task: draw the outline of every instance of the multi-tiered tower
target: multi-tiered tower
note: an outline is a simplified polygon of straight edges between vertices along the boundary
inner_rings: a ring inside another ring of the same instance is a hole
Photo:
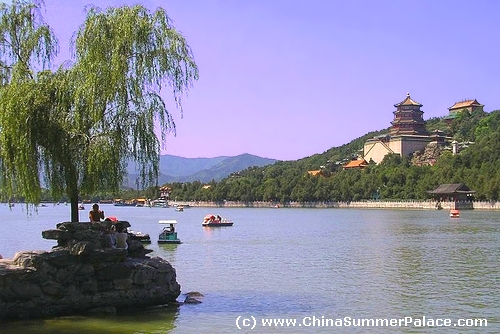
[[[426,124],[423,118],[422,104],[412,100],[408,92],[405,100],[394,105],[397,110],[393,112],[394,117],[388,134],[375,137],[366,141],[363,150],[364,159],[368,162],[373,161],[379,164],[387,154],[398,154],[402,156],[409,156],[416,151],[423,150],[430,142],[435,142],[441,145],[446,143],[450,138],[446,137],[444,133],[437,131],[430,135],[425,126]]]
[[[391,122],[392,126],[390,130],[390,136],[399,135],[428,135],[425,126],[425,122],[423,118],[423,111],[421,110],[422,104],[412,100],[408,92],[406,99],[399,103],[394,105],[397,110],[393,112],[394,116],[394,120]]]

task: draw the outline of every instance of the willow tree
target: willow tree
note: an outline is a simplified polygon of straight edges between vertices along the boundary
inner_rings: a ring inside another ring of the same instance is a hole
[[[3,196],[23,195],[29,203],[38,204],[43,183],[50,188],[54,197],[66,194],[71,201],[71,221],[78,221],[78,200],[80,195],[91,194],[97,191],[117,191],[121,185],[126,172],[126,162],[135,161],[144,186],[154,183],[158,175],[159,155],[169,133],[175,131],[175,123],[162,95],[167,91],[175,107],[182,111],[181,99],[198,77],[198,69],[186,40],[174,27],[165,10],[159,7],[152,13],[141,5],[102,9],[93,6],[89,9],[85,20],[76,33],[72,44],[74,59],[71,65],[65,64],[56,71],[44,70],[43,66],[55,56],[50,29],[36,18],[39,3],[25,4],[15,0],[11,6],[3,9],[0,36],[4,42],[1,51],[2,61],[11,69],[0,89],[0,148],[2,192]],[[21,39],[19,45],[12,42]]]

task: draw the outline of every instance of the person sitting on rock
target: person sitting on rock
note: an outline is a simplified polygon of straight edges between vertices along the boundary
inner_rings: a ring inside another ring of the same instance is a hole
[[[117,242],[117,234],[116,227],[117,226],[113,225],[109,228],[109,230],[107,234],[108,238],[109,238],[109,242],[112,248],[116,248]]]
[[[92,209],[89,213],[89,216],[90,222],[100,222],[102,218],[103,220],[104,218],[104,211],[99,209],[99,206],[96,202],[94,205],[93,203]]]
[[[116,240],[116,248],[119,249],[128,249],[128,245],[127,242],[128,234],[126,233],[126,229],[120,226],[121,227],[117,227]]]

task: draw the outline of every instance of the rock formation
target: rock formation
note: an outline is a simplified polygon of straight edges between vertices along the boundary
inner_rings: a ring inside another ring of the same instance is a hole
[[[175,302],[180,293],[180,286],[177,282],[175,269],[166,261],[157,257],[152,258],[146,255],[151,251],[144,248],[140,241],[128,238],[128,249],[116,249],[111,247],[108,232],[111,222],[93,223],[72,223],[67,222],[57,224],[57,229],[42,232],[43,238],[57,240],[57,244],[51,251],[25,251],[16,253],[13,259],[0,259],[0,319],[24,319],[88,313],[103,310],[118,310],[126,308],[142,308]],[[125,227],[131,226],[128,222],[117,222]]]
[[[444,149],[443,145],[433,142],[429,143],[424,149],[425,150],[414,152],[411,161],[412,164],[421,166],[424,165],[434,165],[439,157],[442,153]]]

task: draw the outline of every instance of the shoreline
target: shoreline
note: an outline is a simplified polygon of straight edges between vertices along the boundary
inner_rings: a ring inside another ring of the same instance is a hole
[[[206,207],[229,208],[237,207],[246,208],[349,208],[386,209],[409,209],[436,210],[438,201],[425,201],[409,200],[407,201],[364,201],[342,202],[307,202],[303,203],[299,202],[280,203],[270,202],[252,202],[230,201],[219,202],[201,201],[183,201],[171,202],[171,205],[183,205],[186,207]],[[493,211],[500,210],[500,202],[485,201],[463,202],[457,202],[448,201],[440,203],[443,210],[450,210],[454,209],[467,210],[478,210]]]
[[[386,201],[366,200],[368,201],[335,202],[337,201],[325,202],[289,202],[285,203],[262,201],[247,202],[241,201],[223,201],[219,202],[207,201],[169,201],[170,206],[182,205],[185,207],[229,208],[345,208],[368,209],[407,209],[436,210],[438,203],[437,201],[426,200]],[[493,211],[500,210],[500,201],[465,201],[461,202],[445,201],[440,202],[442,209],[447,210],[457,209],[462,210],[472,210]],[[59,204],[61,203],[43,202],[42,206],[49,204]],[[101,204],[107,204],[112,205],[112,203],[102,202],[98,202]],[[14,204],[26,204],[23,202],[17,202]]]

